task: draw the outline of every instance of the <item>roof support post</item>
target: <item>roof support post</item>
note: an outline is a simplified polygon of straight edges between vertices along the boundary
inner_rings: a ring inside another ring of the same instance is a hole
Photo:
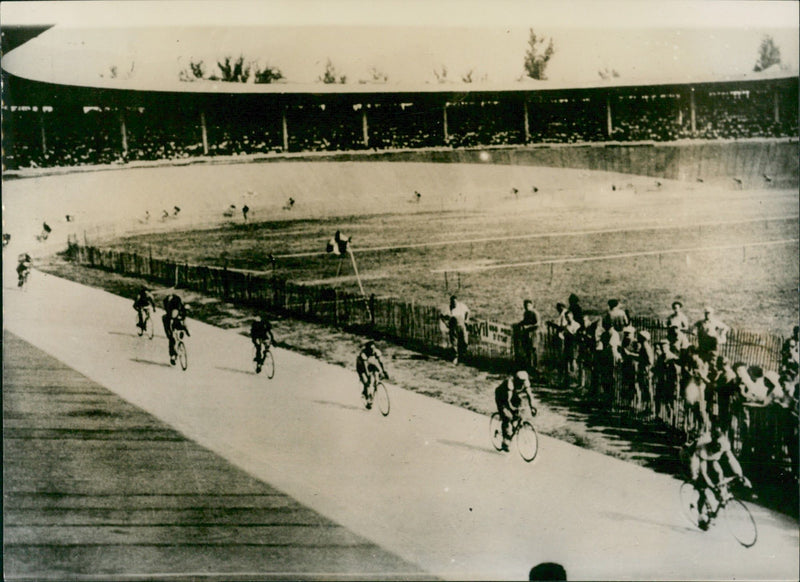
[[[611,139],[613,132],[613,124],[611,104],[610,96],[606,95],[606,134],[607,138]]]
[[[694,88],[690,88],[690,112],[691,128],[691,132],[693,136],[696,134],[696,111],[695,92]]]
[[[43,157],[47,155],[47,141],[46,136],[45,121],[43,107],[39,105],[39,119],[40,127],[41,143],[42,155]]]
[[[289,148],[289,140],[287,118],[287,108],[288,107],[284,106],[281,111],[282,129],[282,134],[283,152],[288,152]]]
[[[123,157],[127,157],[128,153],[128,144],[126,123],[125,114],[125,110],[121,108],[118,113],[120,125],[121,139],[121,145],[122,153]]]
[[[773,93],[773,119],[776,124],[780,123],[780,98],[779,93],[776,89]]]
[[[527,100],[523,101],[524,125],[524,141],[526,144],[530,142],[530,134],[529,113],[529,109]]]
[[[443,129],[444,145],[448,145],[449,139],[448,123],[447,112],[448,103],[446,101],[443,108]]]
[[[367,109],[366,104],[362,104],[361,108],[362,116],[362,126],[363,144],[365,148],[369,148],[369,135],[367,113]]]
[[[207,130],[206,119],[204,111],[200,111],[200,116],[201,127],[203,151],[204,155],[208,155],[209,151]]]

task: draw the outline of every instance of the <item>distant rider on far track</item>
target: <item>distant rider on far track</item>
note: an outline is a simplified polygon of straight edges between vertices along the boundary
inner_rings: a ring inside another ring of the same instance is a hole
[[[513,436],[512,431],[512,421],[520,414],[523,396],[527,397],[532,416],[536,414],[536,409],[533,405],[533,397],[529,375],[526,371],[520,370],[514,376],[506,378],[495,390],[495,399],[498,412],[501,418],[503,437],[502,451],[508,451],[510,442]]]
[[[373,372],[380,372],[383,378],[388,378],[388,374],[385,370],[381,357],[382,355],[379,349],[375,345],[374,340],[369,340],[363,346],[357,357],[356,364],[356,369],[360,380],[362,384],[362,396],[367,400]]]
[[[18,276],[18,286],[22,287],[26,281],[32,267],[32,260],[31,256],[27,253],[22,253],[18,258],[18,265],[16,269]]]
[[[186,313],[186,307],[181,298],[176,294],[169,294],[164,299],[163,305],[165,312],[162,318],[165,332],[169,342],[169,347],[170,363],[175,366],[177,355],[175,344],[175,339],[173,335],[173,331],[184,331],[187,336],[191,336],[185,323]]]

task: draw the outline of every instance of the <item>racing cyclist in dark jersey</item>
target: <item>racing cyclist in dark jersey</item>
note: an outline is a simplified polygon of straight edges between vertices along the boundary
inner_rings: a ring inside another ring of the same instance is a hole
[[[264,315],[259,314],[251,325],[250,338],[256,349],[256,355],[254,360],[257,364],[256,373],[261,371],[262,364],[265,353],[275,341],[273,336],[271,324]]]
[[[375,341],[369,340],[363,346],[357,357],[356,364],[357,373],[362,384],[362,396],[366,399],[368,396],[373,372],[380,372],[384,378],[388,378],[388,374],[385,370],[381,357],[382,355],[379,349],[375,345]],[[366,406],[370,408],[371,404]]]
[[[146,287],[142,287],[134,300],[133,307],[137,312],[138,316],[138,327],[143,330],[145,329],[145,323],[144,314],[146,309],[150,309],[154,315],[156,307],[154,298],[151,292]]]
[[[512,421],[520,414],[523,395],[527,398],[532,416],[536,414],[536,409],[533,405],[533,398],[529,376],[526,371],[520,370],[512,377],[506,378],[495,390],[495,401],[501,418],[503,437],[502,451],[508,451],[510,442],[512,438]]]
[[[181,298],[176,294],[169,294],[164,299],[163,304],[165,313],[162,317],[165,333],[169,342],[169,347],[170,363],[175,366],[177,355],[173,331],[184,331],[188,337],[191,337],[185,322],[186,314],[186,307]]]

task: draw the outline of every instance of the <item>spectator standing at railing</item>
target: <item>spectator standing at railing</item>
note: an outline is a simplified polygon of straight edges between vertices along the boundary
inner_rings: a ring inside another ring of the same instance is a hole
[[[689,331],[689,323],[688,319],[683,311],[683,305],[681,301],[674,301],[671,306],[672,308],[672,313],[667,318],[667,327],[676,329],[677,333],[685,340],[685,336]]]
[[[517,324],[516,328],[518,340],[517,344],[520,349],[518,360],[518,364],[530,374],[534,376],[538,375],[538,357],[540,314],[534,307],[532,300],[526,299],[523,303],[523,316],[521,321]]]
[[[680,370],[679,355],[672,352],[669,340],[661,340],[658,344],[658,349],[654,369],[655,394],[657,413],[661,419],[672,424],[675,416],[675,406],[678,400],[680,383]]]
[[[458,363],[460,357],[464,355],[468,346],[468,333],[466,325],[468,321],[470,313],[469,309],[466,304],[457,300],[457,296],[453,295],[450,297],[449,312],[449,319],[448,323],[450,344],[454,353],[453,364]]]
[[[572,292],[568,299],[568,309],[572,314],[574,319],[581,327],[585,327],[585,322],[584,317],[583,310],[580,304],[578,296]]]
[[[556,305],[557,314],[554,320],[548,322],[548,326],[554,334],[555,348],[556,370],[563,371],[564,367],[564,330],[567,320],[566,321],[567,306],[559,301]]]
[[[714,310],[710,307],[706,307],[704,311],[704,318],[695,324],[698,341],[698,354],[704,361],[713,365],[716,361],[718,354],[718,350],[720,345],[725,343],[727,334],[731,330],[728,326],[720,320],[714,316]]]
[[[577,360],[579,345],[579,333],[581,329],[581,325],[574,319],[572,312],[567,310],[565,313],[565,322],[562,330],[563,338],[563,372],[564,387],[569,389],[570,378],[576,373],[578,364]]]
[[[611,326],[607,328],[604,327],[600,337],[602,344],[602,349],[596,371],[599,377],[600,395],[603,400],[610,400],[613,396],[616,370],[621,361],[620,347],[621,345],[621,338],[615,327]]]
[[[730,362],[727,358],[720,356],[717,361],[716,369],[717,371],[715,380],[713,384],[714,388],[713,399],[716,405],[711,412],[719,424],[727,434],[730,430],[731,426],[732,413],[735,406],[734,402],[738,394],[738,378],[732,367]]]
[[[640,400],[640,396],[637,390],[637,369],[638,353],[639,347],[636,341],[635,330],[632,326],[627,326],[623,331],[620,347],[620,381],[622,393],[621,396],[625,404],[633,408],[637,408]]]
[[[619,300],[615,299],[608,300],[608,310],[603,317],[603,326],[606,330],[612,327],[619,333],[631,323],[626,312],[620,305]]]
[[[654,359],[654,353],[649,332],[645,330],[640,330],[637,335],[638,342],[637,373],[637,380],[642,404],[648,417],[655,414],[653,388],[652,383]]]
[[[784,341],[781,354],[781,364],[779,370],[782,382],[787,385],[792,385],[797,383],[798,379],[798,369],[800,366],[800,326],[795,326],[791,337]]]

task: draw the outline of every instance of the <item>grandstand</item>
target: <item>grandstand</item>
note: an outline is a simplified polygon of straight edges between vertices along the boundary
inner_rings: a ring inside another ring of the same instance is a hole
[[[5,169],[123,163],[134,161],[187,159],[212,156],[249,156],[322,152],[387,152],[426,148],[445,149],[574,144],[626,144],[634,142],[717,141],[762,138],[798,138],[798,77],[778,71],[733,79],[633,84],[565,86],[549,82],[522,82],[509,85],[420,85],[416,86],[295,84],[175,83],[165,88],[141,88],[119,83],[94,86],[68,86],[38,80],[14,64],[13,51],[3,61],[3,145]]]

